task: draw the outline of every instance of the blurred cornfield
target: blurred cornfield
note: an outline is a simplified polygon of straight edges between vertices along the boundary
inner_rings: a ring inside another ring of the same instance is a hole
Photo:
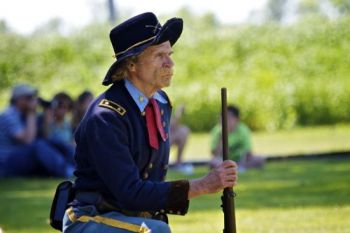
[[[322,17],[307,17],[293,24],[286,25],[269,22],[261,24],[221,25],[209,17],[186,17],[183,35],[174,48],[175,74],[172,85],[167,90],[175,107],[179,104],[185,104],[186,109],[183,121],[188,124],[193,131],[207,131],[217,122],[220,109],[220,88],[224,86],[229,89],[229,102],[240,106],[243,120],[255,130],[274,130],[306,125],[319,125],[350,122],[350,17],[341,17],[333,20]],[[94,24],[67,35],[43,31],[24,36],[5,30],[0,31],[0,108],[6,107],[11,88],[16,83],[31,83],[39,88],[41,97],[50,98],[57,92],[64,90],[74,97],[86,89],[92,90],[96,95],[105,89],[100,83],[113,60],[113,52],[108,36],[111,26],[106,24]]]

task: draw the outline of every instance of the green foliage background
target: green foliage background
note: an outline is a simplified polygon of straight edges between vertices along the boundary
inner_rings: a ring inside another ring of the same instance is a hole
[[[318,16],[306,17],[294,24],[288,25],[281,25],[273,22],[256,25],[249,24],[230,26],[219,24],[212,15],[194,16],[187,12],[179,12],[184,17],[185,25],[183,35],[174,48],[175,76],[172,85],[167,90],[175,106],[183,102],[186,106],[184,121],[195,131],[209,130],[217,121],[220,108],[220,88],[224,86],[228,88],[229,102],[241,106],[243,119],[255,130],[273,130],[303,125],[332,124],[342,122],[349,122],[350,108],[350,17],[346,16],[333,20]],[[28,36],[18,35],[4,29],[0,34],[0,106],[5,107],[12,86],[17,83],[30,83],[38,87],[43,97],[50,98],[58,91],[65,90],[74,97],[86,89],[92,90],[96,95],[106,89],[100,84],[108,68],[114,62],[113,53],[108,36],[111,25],[94,24],[66,36],[55,33],[39,33]]]

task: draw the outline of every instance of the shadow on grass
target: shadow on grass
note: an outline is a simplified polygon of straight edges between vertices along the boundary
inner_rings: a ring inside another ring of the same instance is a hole
[[[263,170],[250,170],[239,175],[239,180],[238,185],[235,191],[238,195],[235,199],[237,209],[281,208],[309,207],[314,206],[338,206],[350,204],[350,191],[349,187],[350,181],[350,159],[345,160],[331,159],[324,159],[320,160],[295,161],[273,162],[268,163]],[[212,210],[217,210],[221,204],[220,198],[221,194],[205,196],[191,201],[191,211]],[[193,177],[197,177],[204,176],[208,170],[205,168],[200,168]],[[171,172],[169,177],[170,179],[185,178],[177,173]]]

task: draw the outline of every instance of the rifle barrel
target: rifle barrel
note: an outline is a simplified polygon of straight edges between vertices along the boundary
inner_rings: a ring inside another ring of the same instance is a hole
[[[228,160],[228,136],[227,117],[227,92],[226,88],[222,88],[221,90],[222,110],[222,140],[223,152],[222,150],[223,156],[223,160]]]
[[[224,228],[223,232],[226,233],[236,233],[236,224],[235,213],[234,198],[235,194],[232,188],[225,188],[223,192],[222,201],[222,206],[224,214]],[[223,149],[222,151],[223,161],[228,160],[228,137],[227,114],[227,89],[225,88],[221,88],[221,106],[222,112],[221,110],[222,118],[222,143]]]

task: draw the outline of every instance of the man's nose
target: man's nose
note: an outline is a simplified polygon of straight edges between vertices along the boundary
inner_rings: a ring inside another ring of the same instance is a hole
[[[175,65],[171,57],[169,56],[168,55],[165,59],[164,66],[165,66],[169,68],[171,68]]]

